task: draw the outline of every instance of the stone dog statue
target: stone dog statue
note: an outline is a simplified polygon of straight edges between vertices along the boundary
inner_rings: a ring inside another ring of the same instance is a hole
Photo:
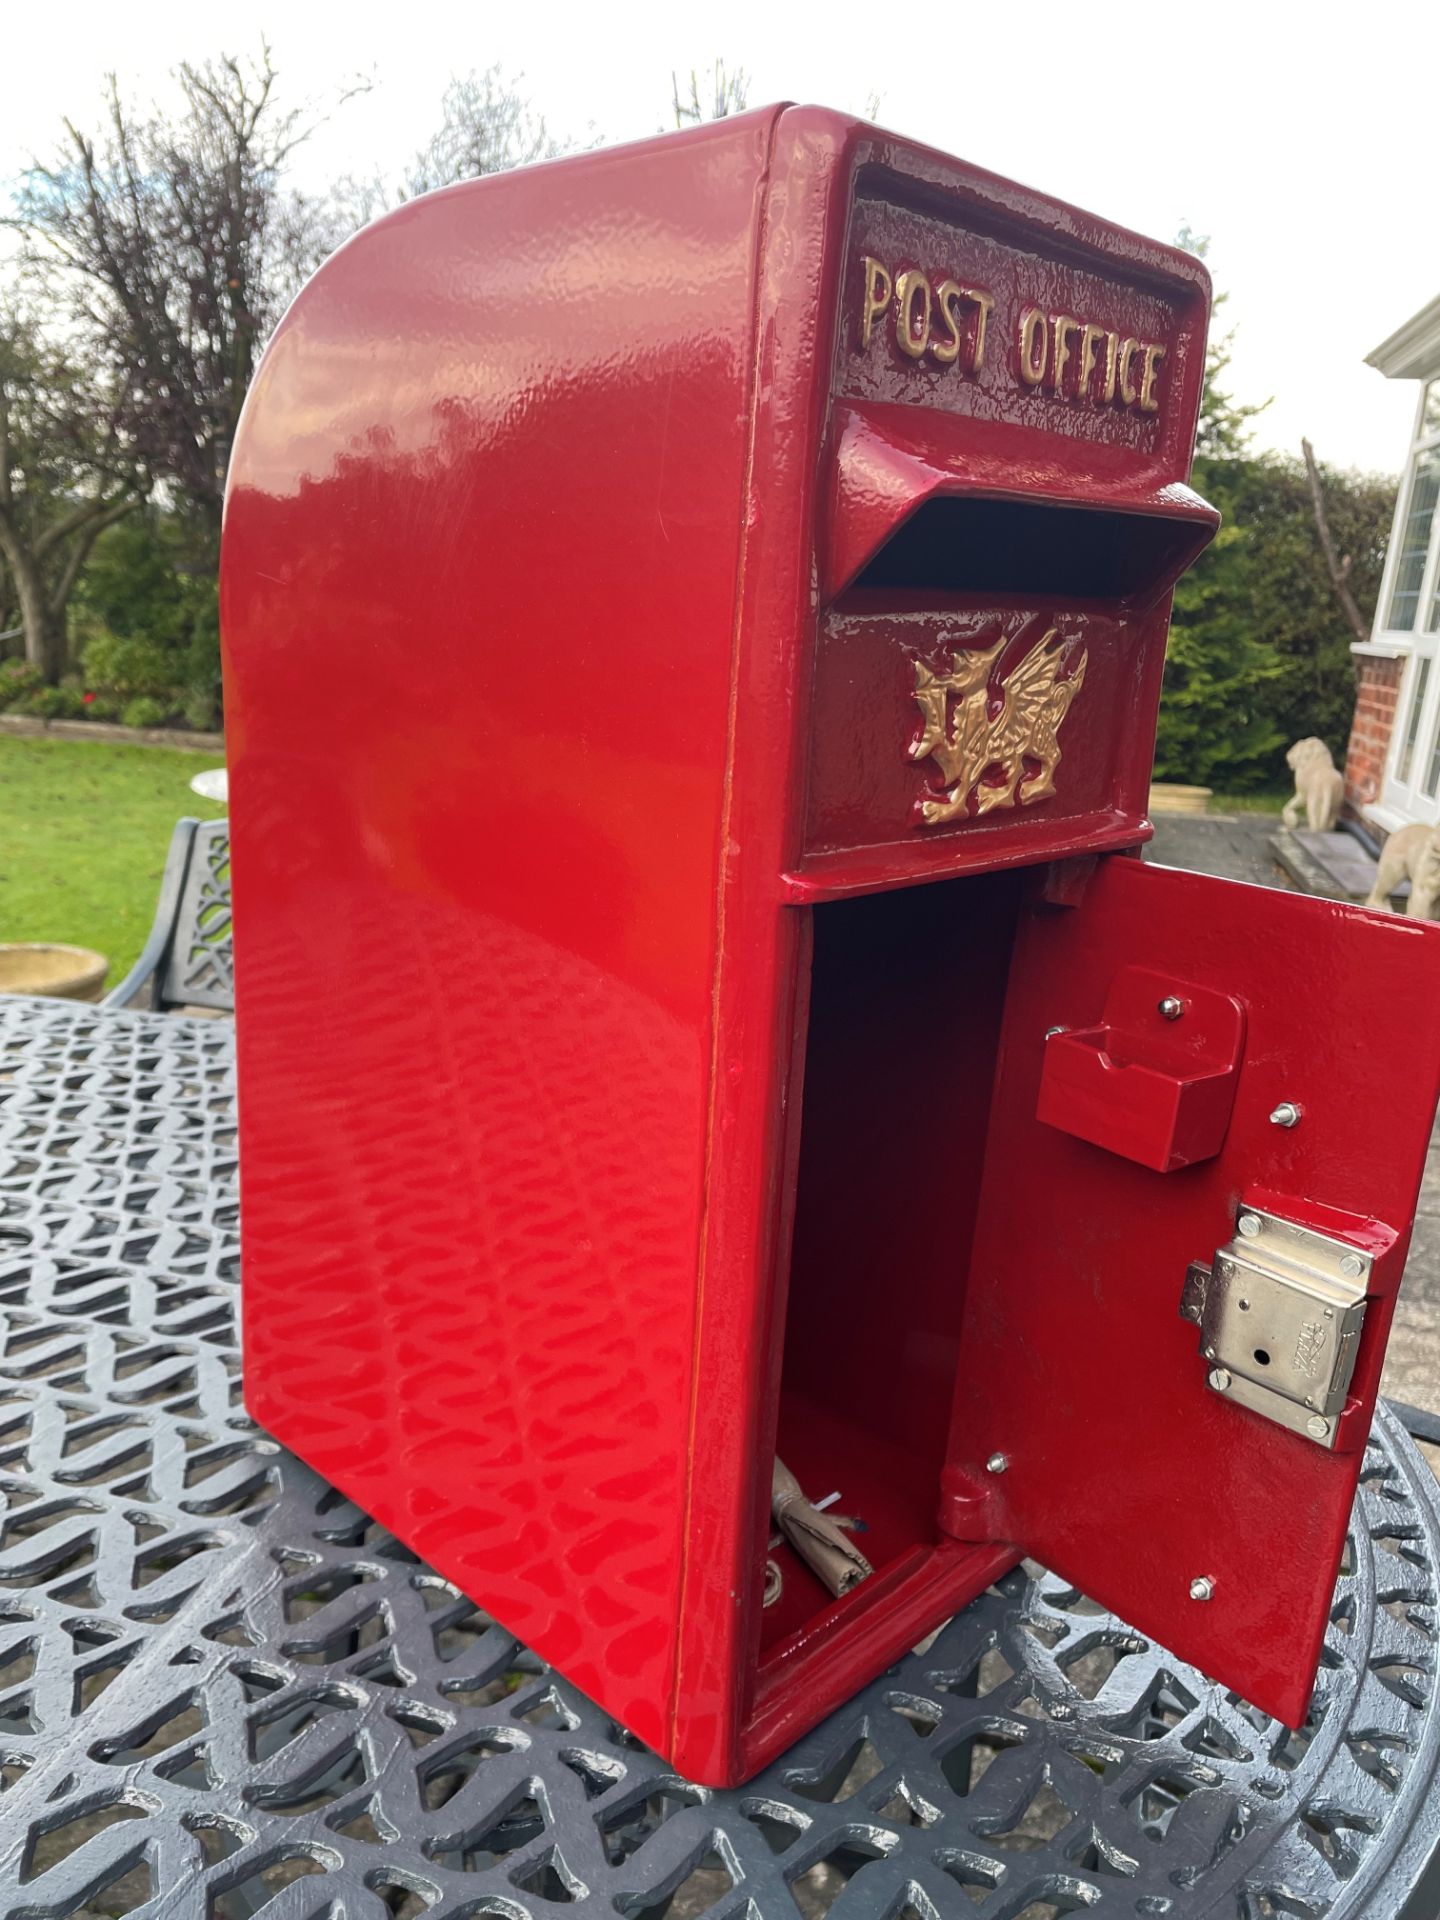
[[[1365,903],[1370,908],[1389,909],[1391,895],[1407,876],[1412,884],[1407,911],[1416,918],[1435,919],[1440,908],[1440,829],[1422,823],[1409,825],[1390,834],[1381,852],[1375,883]]]
[[[1343,776],[1335,766],[1329,749],[1321,739],[1312,736],[1298,741],[1287,750],[1286,760],[1294,775],[1296,792],[1284,807],[1282,816],[1285,827],[1294,828],[1303,809],[1310,831],[1331,831],[1338,819],[1344,789]]]

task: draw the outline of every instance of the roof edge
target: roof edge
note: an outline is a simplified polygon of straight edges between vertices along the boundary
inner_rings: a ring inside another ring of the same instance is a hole
[[[1367,363],[1389,378],[1424,378],[1440,372],[1440,294],[1365,357]]]

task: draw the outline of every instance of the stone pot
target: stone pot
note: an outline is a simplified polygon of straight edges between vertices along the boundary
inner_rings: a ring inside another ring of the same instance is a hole
[[[103,954],[65,943],[27,943],[0,943],[0,991],[93,1002],[100,1000],[110,962]]]
[[[1167,783],[1152,783],[1149,793],[1149,813],[1154,814],[1205,814],[1214,791],[1208,787],[1180,785]]]

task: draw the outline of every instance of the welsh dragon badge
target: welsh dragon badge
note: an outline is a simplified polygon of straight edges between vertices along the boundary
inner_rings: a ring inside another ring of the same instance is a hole
[[[944,780],[944,792],[921,803],[923,824],[936,825],[966,816],[974,794],[977,816],[1001,808],[1035,804],[1055,794],[1054,774],[1061,757],[1057,733],[1084,681],[1087,657],[1074,641],[1061,641],[1053,627],[1028,651],[999,687],[1000,709],[992,712],[991,670],[1011,637],[1003,634],[988,650],[953,653],[951,672],[936,672],[916,661],[914,696],[924,718],[923,732],[908,748],[911,760],[933,759]]]

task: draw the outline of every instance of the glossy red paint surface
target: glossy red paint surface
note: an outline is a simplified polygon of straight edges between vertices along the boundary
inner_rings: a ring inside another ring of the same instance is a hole
[[[1134,964],[1120,966],[1111,978],[1098,1024],[1051,1034],[1046,1041],[1035,1113],[1039,1121],[1162,1173],[1213,1157],[1222,1147],[1229,1127],[1244,1049],[1245,1013],[1240,1000],[1177,975]]]
[[[302,293],[268,352],[241,426],[227,512],[222,580],[235,888],[248,1395],[255,1416],[688,1774],[711,1783],[744,1778],[1041,1538],[1082,1562],[1044,1504],[996,1507],[966,1488],[971,1429],[951,1422],[957,1381],[988,1370],[995,1255],[980,1262],[1011,1180],[1037,1221],[1066,1214],[1014,1144],[1040,1132],[1063,1181],[1081,1144],[1035,1121],[1037,1055],[1009,1038],[1045,992],[1020,869],[1140,841],[1171,584],[1215,522],[1185,485],[1203,362],[1207,284],[1197,263],[945,158],[816,109],[774,109],[662,140],[497,177],[415,202],[355,238]],[[1087,659],[1050,798],[927,825],[915,675],[1005,637],[987,699],[1051,628]],[[776,1440],[803,1484],[862,1513],[875,1575],[838,1603],[788,1559],[782,1604],[760,1607]],[[1155,409],[1090,400],[1023,381],[1016,342],[1036,302],[1162,351]],[[987,286],[991,345],[979,367],[946,366],[888,308],[864,341],[865,258],[878,250],[901,273]],[[1051,1264],[1037,1256],[1012,1276],[1032,1355],[1044,1356]],[[1124,1553],[1142,1586],[1151,1556],[1134,1538],[1096,1566],[1123,1612]],[[1257,1666],[1247,1645],[1212,1634],[1205,1655],[1241,1687]],[[1054,868],[1049,889],[1075,927],[1093,924],[1092,892]],[[1158,1338],[1173,1343],[1182,1264],[1155,1279]],[[1106,997],[1095,968],[1063,1017],[1099,1025]],[[1160,1425],[1152,1451],[1188,1476],[1193,1436]],[[1218,948],[1200,987],[1263,997],[1270,977],[1228,981]],[[1045,1367],[1013,1377],[1012,1425],[1034,1411]],[[1332,1548],[1342,1475],[1310,1544]],[[1356,931],[1297,901],[1325,942]],[[1187,1392],[1199,1359],[1175,1350],[1175,1395]]]

